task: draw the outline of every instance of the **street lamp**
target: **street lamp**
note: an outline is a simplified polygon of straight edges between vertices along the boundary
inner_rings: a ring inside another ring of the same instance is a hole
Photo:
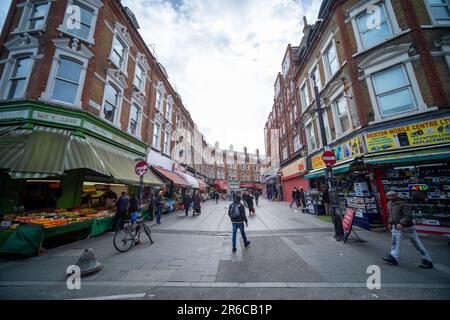
[[[331,214],[335,229],[335,237],[341,237],[343,233],[342,231],[341,233],[342,225],[340,222],[341,215],[337,216],[335,213],[335,206],[339,204],[336,200],[336,191],[335,182],[333,178],[333,172],[331,166],[326,165],[324,170],[325,172],[325,181],[328,191],[328,196],[329,204],[331,208]],[[311,79],[313,80],[315,97],[320,128],[322,143],[325,152],[330,150],[328,145],[326,137],[326,133],[324,124],[322,111],[321,107],[319,91],[316,82],[315,75],[311,73]]]

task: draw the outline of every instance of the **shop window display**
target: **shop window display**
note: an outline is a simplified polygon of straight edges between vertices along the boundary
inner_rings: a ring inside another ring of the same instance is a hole
[[[382,182],[386,193],[392,190],[397,192],[398,197],[410,203],[414,220],[416,224],[433,226],[450,227],[450,174],[449,163],[438,163],[440,164],[422,165],[391,168],[383,171],[383,178]]]

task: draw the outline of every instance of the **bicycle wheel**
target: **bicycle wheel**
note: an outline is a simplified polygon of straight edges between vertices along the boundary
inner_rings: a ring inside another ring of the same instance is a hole
[[[135,240],[134,236],[130,230],[129,228],[124,228],[116,231],[114,236],[113,243],[115,248],[120,252],[125,252],[129,250],[130,250],[133,245]]]
[[[143,223],[143,227],[145,232],[149,239],[152,244],[153,244],[153,241],[151,237],[151,232],[148,226],[144,224]]]

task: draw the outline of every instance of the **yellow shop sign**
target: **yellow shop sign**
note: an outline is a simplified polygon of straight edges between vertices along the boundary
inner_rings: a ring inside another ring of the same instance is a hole
[[[335,154],[336,158],[336,164],[337,164],[346,160],[356,158],[354,157],[360,156],[363,152],[362,148],[361,150],[362,145],[360,140],[361,136],[357,136],[344,142],[331,148],[331,151]],[[321,153],[311,158],[312,169],[318,169],[326,166],[322,159],[322,153]]]
[[[368,153],[373,153],[382,151],[430,145],[437,144],[450,143],[450,118],[448,115],[441,118],[414,123],[407,124],[400,126],[387,128],[380,130],[368,132],[364,134]]]

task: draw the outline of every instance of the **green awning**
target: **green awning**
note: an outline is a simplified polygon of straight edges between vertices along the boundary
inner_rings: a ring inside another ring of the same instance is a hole
[[[33,131],[29,129],[20,129],[18,130],[10,131],[4,134],[0,138],[0,169],[5,170],[9,170],[23,158],[23,152],[24,152],[27,140],[30,136]]]
[[[137,158],[141,158],[141,156],[125,150],[111,144],[90,136],[87,136],[87,141],[93,148],[115,180],[119,182],[130,184],[139,184],[139,178],[135,173],[134,169]],[[160,179],[149,169],[144,176],[144,183],[157,186],[161,186],[165,183]]]
[[[65,159],[64,160],[64,169],[67,170],[80,169],[82,168],[91,170],[106,176],[111,176],[105,165],[101,159],[87,140],[77,136],[73,135],[70,138]]]
[[[387,164],[407,162],[414,162],[434,160],[446,159],[450,159],[450,148],[448,147],[446,148],[440,148],[421,150],[405,152],[388,154],[375,156],[370,156],[370,157],[366,155],[364,159],[364,163],[369,164]]]
[[[338,174],[347,172],[349,169],[350,163],[345,163],[347,164],[338,165],[334,167],[332,167],[333,174]],[[325,172],[324,169],[319,169],[321,170],[314,171],[309,173],[304,176],[305,178],[310,179],[325,176]]]
[[[11,168],[11,172],[16,172],[35,173],[53,175],[59,175],[63,173],[64,169],[64,159],[67,152],[67,147],[70,136],[70,131],[62,129],[58,129],[49,127],[36,126],[28,139],[22,157]]]

